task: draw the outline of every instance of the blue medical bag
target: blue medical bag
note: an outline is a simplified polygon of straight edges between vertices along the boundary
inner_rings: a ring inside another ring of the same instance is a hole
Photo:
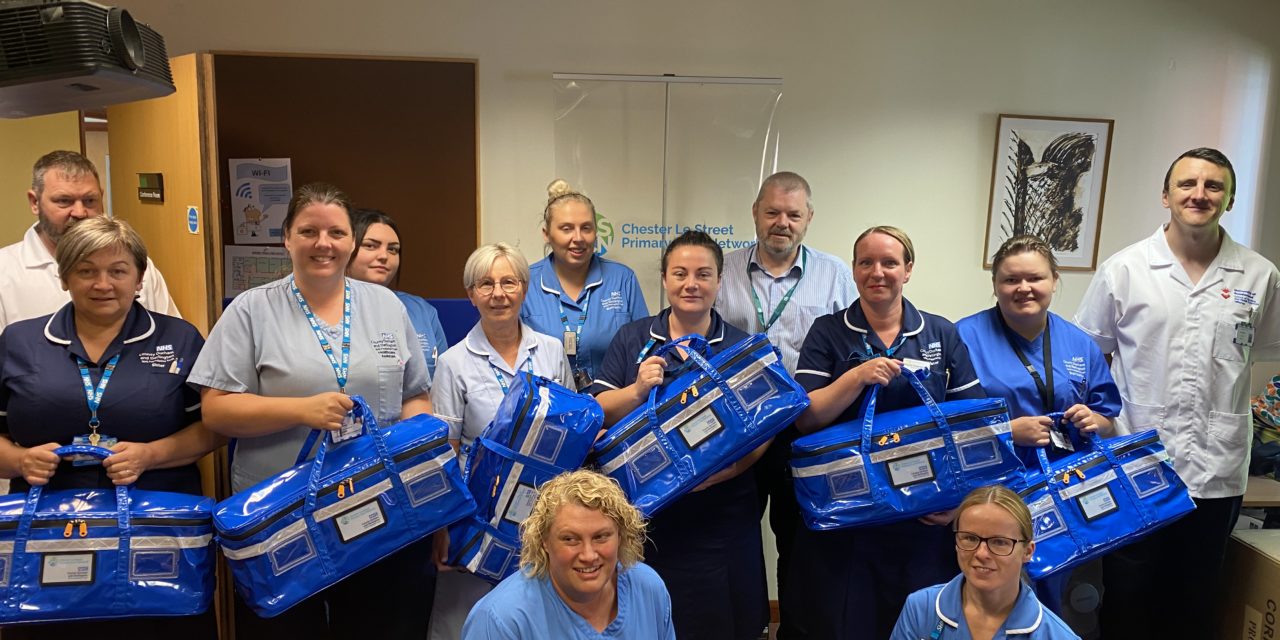
[[[1041,447],[1036,450],[1041,469],[1028,471],[1019,492],[1031,511],[1036,548],[1025,568],[1031,578],[1038,579],[1078,565],[1139,539],[1193,511],[1195,506],[1184,483],[1176,473],[1156,430],[1150,429],[1129,435],[1103,439],[1092,433],[1080,438],[1089,447],[1050,462]],[[1050,415],[1061,421],[1061,413]]]
[[[211,516],[214,500],[197,495],[132,489],[118,485],[115,490],[85,489],[44,492],[42,486],[34,486],[25,494],[0,496],[0,623],[69,621],[148,616],[177,616],[203,613],[210,604],[215,584]],[[104,458],[113,453],[108,449],[86,445],[72,445],[53,450],[59,456],[81,454]]]
[[[973,488],[1020,481],[1024,467],[1013,449],[1007,405],[1003,399],[971,399],[936,403],[920,381],[928,377],[928,370],[902,372],[924,405],[877,414],[875,402],[881,386],[875,384],[867,391],[860,417],[796,439],[792,446],[791,465],[795,491],[807,527],[816,530],[873,525],[905,520],[955,508]]]
[[[322,436],[314,460],[304,461],[319,432],[313,432],[299,455],[298,464],[217,504],[213,517],[218,537],[239,594],[260,616],[271,617],[402,548],[471,513],[475,505],[463,481],[456,457],[447,439],[448,427],[442,420],[423,414],[380,429],[362,397],[354,396],[353,414],[363,420],[363,435],[337,444]]]
[[[612,426],[596,444],[591,459],[605,473],[618,481],[634,505],[646,516],[651,516],[713,475],[742,458],[780,432],[810,405],[807,394],[786,371],[777,352],[764,334],[752,335],[709,358],[707,341],[699,335],[686,336],[663,345],[653,354],[661,356],[682,347],[693,367],[673,380],[651,390],[647,401]]]
[[[516,377],[491,422],[471,445],[464,476],[477,504],[475,515],[450,526],[449,564],[462,567],[495,584],[514,572],[519,565],[520,545],[519,527],[532,510],[541,485],[560,473],[581,467],[604,422],[603,410],[592,397],[572,391],[543,377],[521,372]]]

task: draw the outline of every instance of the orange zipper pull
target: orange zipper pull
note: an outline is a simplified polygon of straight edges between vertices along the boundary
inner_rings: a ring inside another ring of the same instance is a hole
[[[692,386],[690,390],[691,390],[693,396],[696,398],[700,395],[696,386]]]
[[[86,520],[79,520],[79,533],[81,538],[87,537],[88,529]]]
[[[1074,472],[1075,472],[1079,479],[1083,480],[1085,479],[1085,475],[1082,470],[1078,469],[1075,469]]]
[[[63,534],[66,539],[72,536],[73,526],[73,521],[68,521],[64,529],[64,533]]]
[[[342,500],[345,496],[345,490],[346,488],[345,481],[343,481],[338,484],[337,491],[337,498]]]
[[[897,433],[893,433],[892,435],[892,439],[895,444],[900,443],[901,441],[900,435]]]

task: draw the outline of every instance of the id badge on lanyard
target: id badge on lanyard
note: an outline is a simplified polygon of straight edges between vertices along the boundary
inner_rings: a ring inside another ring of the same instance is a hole
[[[350,368],[351,318],[352,295],[350,284],[344,281],[344,296],[342,318],[340,356],[335,356],[333,347],[318,322],[310,306],[304,298],[292,276],[290,276],[291,291],[299,307],[308,321],[324,353],[332,366],[340,393],[347,394],[346,387]],[[362,420],[352,412],[347,412],[340,429],[329,433],[331,440],[334,444],[359,436],[363,429]]]
[[[104,435],[99,433],[100,422],[98,412],[102,399],[108,384],[122,355],[118,353],[107,362],[97,386],[93,385],[89,370],[89,363],[77,356],[76,360],[81,375],[88,406],[91,415],[88,423],[89,433],[73,437],[72,444],[89,445],[111,448],[118,442],[117,438]],[[84,466],[101,465],[101,460],[95,457],[83,455],[71,456],[72,466]]]

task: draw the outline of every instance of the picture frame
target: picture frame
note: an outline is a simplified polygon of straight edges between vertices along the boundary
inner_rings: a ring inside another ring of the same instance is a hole
[[[999,114],[993,156],[992,177],[983,254],[983,267],[990,269],[992,255],[1008,237],[1020,233],[1033,233],[1049,243],[1062,271],[1094,271],[1096,266],[1114,122],[1110,119]]]

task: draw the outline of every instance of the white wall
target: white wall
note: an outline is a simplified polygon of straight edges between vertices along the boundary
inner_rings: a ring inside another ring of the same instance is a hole
[[[818,214],[808,237],[817,248],[847,257],[852,239],[868,225],[890,222],[909,231],[917,246],[917,267],[907,293],[922,308],[956,318],[991,304],[989,278],[980,268],[997,113],[1113,118],[1115,122],[1099,259],[1151,233],[1167,215],[1159,204],[1160,181],[1171,159],[1195,146],[1220,146],[1253,181],[1233,216],[1280,206],[1280,161],[1267,161],[1280,147],[1274,114],[1280,4],[1269,0],[1234,0],[1215,10],[1206,3],[1180,0],[905,0],[815,0],[782,7],[766,0],[604,1],[455,0],[431,2],[376,0],[283,0],[275,1],[119,0],[165,36],[172,56],[198,50],[273,51],[478,58],[482,240],[519,241],[531,258],[541,251],[537,221],[554,167],[552,72],[765,76],[785,78],[780,118],[782,167],[804,173],[814,186]],[[1280,261],[1280,216],[1258,214],[1263,223],[1252,234],[1266,256]],[[1091,274],[1066,274],[1054,309],[1071,317]],[[321,89],[299,101],[324,100]]]
[[[955,318],[990,303],[988,280],[980,266],[997,113],[1111,117],[1116,120],[1100,248],[1102,257],[1148,234],[1164,217],[1157,188],[1169,161],[1185,148],[1223,145],[1239,137],[1239,72],[1257,57],[1271,70],[1280,39],[1269,26],[1280,24],[1280,6],[1267,0],[1236,0],[1229,14],[1179,0],[1082,0],[1066,3],[1043,0],[947,0],[807,2],[785,11],[763,0],[613,2],[504,0],[428,2],[300,0],[272,2],[169,0],[120,0],[139,19],[159,29],[174,55],[197,50],[281,51],[466,57],[479,59],[482,239],[519,241],[532,256],[542,248],[536,226],[544,187],[553,173],[552,72],[778,76],[786,80],[780,115],[782,165],[805,174],[813,184],[819,212],[810,237],[816,247],[847,256],[851,239],[867,225],[888,222],[905,228],[916,240],[919,261],[907,294],[922,307]],[[1280,204],[1280,162],[1258,165],[1256,159],[1235,157],[1252,175],[1269,176],[1273,194],[1259,193],[1253,205]],[[1069,317],[1086,287],[1089,274],[1068,274],[1055,307]],[[1273,259],[1280,257],[1280,221],[1256,233]],[[1280,147],[1270,122],[1254,134],[1264,155]],[[1261,112],[1273,118],[1273,98]],[[1262,84],[1274,95],[1273,78]]]

